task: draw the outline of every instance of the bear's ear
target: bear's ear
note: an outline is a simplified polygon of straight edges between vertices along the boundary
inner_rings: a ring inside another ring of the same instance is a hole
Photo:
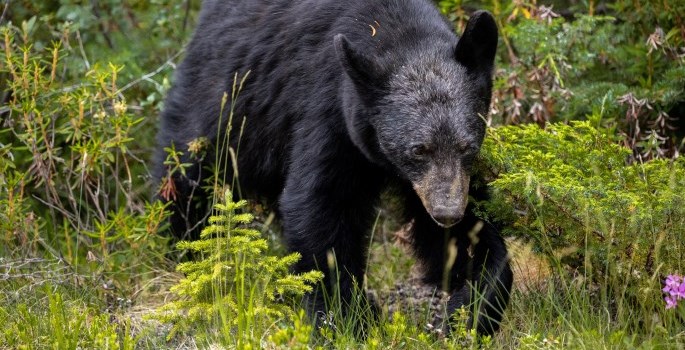
[[[378,63],[371,58],[352,46],[349,40],[342,34],[337,34],[333,40],[337,58],[349,77],[359,86],[370,88],[380,83],[382,69]]]
[[[459,40],[456,47],[455,54],[457,61],[464,65],[469,70],[485,71],[490,72],[494,65],[494,58],[496,53],[498,37],[498,31],[496,23],[492,15],[486,11],[477,11],[470,17],[463,34]]]

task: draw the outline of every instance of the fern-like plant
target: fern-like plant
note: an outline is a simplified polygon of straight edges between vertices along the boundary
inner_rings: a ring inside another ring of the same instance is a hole
[[[231,191],[226,190],[222,202],[214,206],[216,212],[209,220],[209,226],[203,229],[200,240],[189,242],[184,240],[178,244],[178,248],[191,250],[198,260],[179,264],[176,269],[187,276],[171,289],[182,298],[164,306],[162,320],[174,323],[173,334],[178,331],[197,330],[207,326],[209,338],[215,338],[214,331],[222,343],[240,348],[260,348],[260,339],[271,325],[284,318],[293,319],[296,315],[290,305],[284,302],[289,297],[298,297],[312,290],[312,286],[323,277],[320,271],[312,271],[301,274],[291,274],[288,269],[301,258],[297,252],[283,257],[267,255],[268,244],[259,231],[246,227],[253,219],[252,214],[239,212],[247,203],[243,200],[233,203]]]

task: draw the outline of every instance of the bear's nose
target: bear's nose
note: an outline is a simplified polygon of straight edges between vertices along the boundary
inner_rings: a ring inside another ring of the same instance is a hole
[[[463,217],[463,213],[460,213],[460,208],[457,206],[435,206],[432,211],[431,215],[438,225],[443,227],[448,228],[452,226],[461,221]]]

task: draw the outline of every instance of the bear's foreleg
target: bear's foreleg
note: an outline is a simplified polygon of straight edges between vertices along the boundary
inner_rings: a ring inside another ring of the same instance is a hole
[[[466,266],[454,266],[452,272],[452,279],[456,281],[456,288],[451,289],[451,295],[447,307],[448,314],[453,315],[456,310],[463,306],[469,306],[472,313],[468,322],[470,327],[476,327],[479,334],[490,335],[499,329],[503,315],[508,303],[513,280],[513,276],[505,243],[494,226],[488,223],[480,221],[471,230],[468,239],[457,243],[459,250],[465,250],[469,259]]]
[[[333,148],[323,148],[319,147],[300,150],[306,153],[313,152],[318,154],[299,157],[293,163],[279,202],[279,207],[285,239],[290,250],[301,253],[301,259],[295,266],[295,272],[318,270],[324,272],[323,288],[319,288],[306,297],[306,307],[310,316],[321,326],[322,321],[330,319],[329,311],[341,310],[342,316],[347,316],[351,304],[367,305],[362,288],[366,264],[369,233],[376,213],[375,206],[378,199],[380,187],[371,169],[352,152],[332,152]],[[354,288],[359,288],[361,300],[352,300]]]
[[[472,212],[472,206],[468,207],[462,221],[450,228],[443,228],[437,225],[424,210],[415,204],[413,209],[421,214],[415,215],[411,237],[415,253],[424,270],[425,281],[443,288],[451,293],[447,311],[450,316],[462,306],[468,307],[471,312],[469,327],[475,327],[480,334],[491,334],[497,330],[508,302],[513,277],[505,244],[495,227],[477,218]]]

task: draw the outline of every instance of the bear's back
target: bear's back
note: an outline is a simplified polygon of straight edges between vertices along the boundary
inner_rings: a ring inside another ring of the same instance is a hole
[[[199,137],[205,137],[214,142],[219,132],[220,120],[228,120],[227,111],[234,109],[234,127],[230,139],[235,150],[240,140],[238,165],[241,185],[246,191],[275,199],[283,187],[293,146],[298,139],[298,133],[319,132],[330,137],[346,138],[339,94],[344,73],[335,54],[332,37],[342,32],[352,43],[391,65],[400,65],[411,56],[420,55],[434,45],[456,45],[456,37],[449,25],[428,0],[393,0],[379,1],[357,0],[247,0],[232,1],[211,0],[204,2],[197,29],[187,49],[187,56],[178,69],[174,86],[168,95],[162,119],[161,144],[168,144],[171,139],[179,146]],[[226,92],[230,98],[236,75],[238,79],[250,72],[233,106],[224,106],[222,117],[221,99]],[[240,128],[244,117],[246,127]]]

